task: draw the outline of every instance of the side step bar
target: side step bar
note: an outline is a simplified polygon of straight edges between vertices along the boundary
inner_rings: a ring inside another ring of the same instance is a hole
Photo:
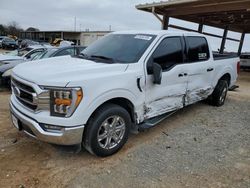
[[[159,123],[164,120],[168,117],[175,113],[177,110],[176,111],[172,111],[156,117],[152,118],[147,120],[141,124],[138,125],[138,131],[142,131],[153,127],[157,125]]]

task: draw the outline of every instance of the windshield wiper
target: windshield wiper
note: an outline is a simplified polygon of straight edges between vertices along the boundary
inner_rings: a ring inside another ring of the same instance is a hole
[[[95,58],[100,59],[107,60],[113,63],[116,61],[112,58],[104,56],[98,55],[91,55],[90,58],[92,58],[97,59]]]
[[[108,57],[100,55],[93,55],[89,56],[83,53],[80,53],[77,57],[89,60],[99,60],[98,62],[101,60],[105,60],[105,62],[112,63],[118,62],[121,63],[121,61]]]
[[[91,58],[87,55],[83,53],[79,53],[81,54],[74,56],[78,58],[90,60]]]
[[[77,56],[83,57],[86,58],[84,57],[88,58],[90,56],[85,55],[87,54],[81,53]]]

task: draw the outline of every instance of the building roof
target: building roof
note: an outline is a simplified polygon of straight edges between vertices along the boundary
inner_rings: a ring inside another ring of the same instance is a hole
[[[158,36],[163,35],[171,34],[180,35],[192,35],[192,33],[197,36],[201,34],[193,32],[178,31],[162,30],[128,30],[126,31],[117,31],[113,33],[116,34],[124,34],[141,35],[160,35]]]
[[[70,31],[56,30],[52,30],[50,31],[24,31],[21,33],[74,33],[78,34],[83,33],[108,33],[112,31]]]
[[[157,3],[145,4],[136,5],[136,9],[148,12],[153,12],[159,15],[164,15],[166,16],[180,19],[197,23],[203,23],[203,24],[220,28],[226,28],[226,27],[230,30],[238,32],[243,32],[250,33],[250,0],[171,0]]]

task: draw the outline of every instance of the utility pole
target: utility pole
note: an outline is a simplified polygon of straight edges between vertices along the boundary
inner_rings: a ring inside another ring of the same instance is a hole
[[[74,22],[74,31],[76,31],[76,17],[75,15]]]

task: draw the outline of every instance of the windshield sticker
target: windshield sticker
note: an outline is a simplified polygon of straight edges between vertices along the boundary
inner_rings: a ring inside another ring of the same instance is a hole
[[[146,40],[148,41],[152,39],[152,37],[151,36],[143,35],[137,35],[133,38],[137,39]]]

